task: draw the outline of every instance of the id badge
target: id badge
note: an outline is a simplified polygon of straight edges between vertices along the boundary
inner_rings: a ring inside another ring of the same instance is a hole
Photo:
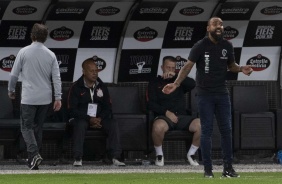
[[[89,115],[91,117],[96,117],[97,109],[97,104],[93,103],[89,103],[88,106],[87,115]]]

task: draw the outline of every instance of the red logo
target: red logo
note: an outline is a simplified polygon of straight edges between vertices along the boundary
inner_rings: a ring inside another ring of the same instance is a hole
[[[15,55],[11,55],[9,56],[4,58],[0,60],[0,69],[1,69],[7,72],[11,72],[13,66],[15,61],[15,57],[16,59]]]
[[[145,28],[138,30],[134,33],[134,37],[137,41],[144,42],[150,41],[154,39],[158,36],[158,32],[156,30],[152,29],[149,27],[145,27]]]

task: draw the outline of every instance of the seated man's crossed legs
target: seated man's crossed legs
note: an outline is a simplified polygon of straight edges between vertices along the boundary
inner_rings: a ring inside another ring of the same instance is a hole
[[[155,118],[152,129],[152,137],[156,154],[156,158],[155,165],[159,166],[163,166],[164,164],[164,158],[162,146],[165,134],[167,131],[180,130],[187,130],[187,134],[189,132],[193,133],[192,143],[187,154],[187,159],[190,164],[190,165],[197,166],[199,165],[195,158],[195,154],[198,149],[200,145],[201,126],[199,118],[194,118],[190,116],[179,116],[177,122],[175,123],[173,122],[168,118],[164,116],[159,116]]]

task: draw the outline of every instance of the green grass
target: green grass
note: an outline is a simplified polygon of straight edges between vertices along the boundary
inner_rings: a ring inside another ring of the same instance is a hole
[[[6,174],[0,175],[0,183],[3,184],[91,184],[89,183],[102,184],[183,184],[181,183],[190,184],[255,184],[278,184],[282,183],[282,173],[277,172],[255,173],[245,173],[241,173],[241,178],[220,178],[221,173],[214,173],[216,177],[211,179],[203,178],[203,173],[146,173],[110,174]]]

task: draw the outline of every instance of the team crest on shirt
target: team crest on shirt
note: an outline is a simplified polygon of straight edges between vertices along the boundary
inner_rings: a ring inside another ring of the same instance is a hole
[[[97,96],[99,97],[103,97],[103,92],[100,88],[98,89],[97,90]]]
[[[227,53],[227,51],[228,50],[224,49],[222,51],[222,57],[221,55],[220,59],[228,59],[227,55],[226,57]]]

